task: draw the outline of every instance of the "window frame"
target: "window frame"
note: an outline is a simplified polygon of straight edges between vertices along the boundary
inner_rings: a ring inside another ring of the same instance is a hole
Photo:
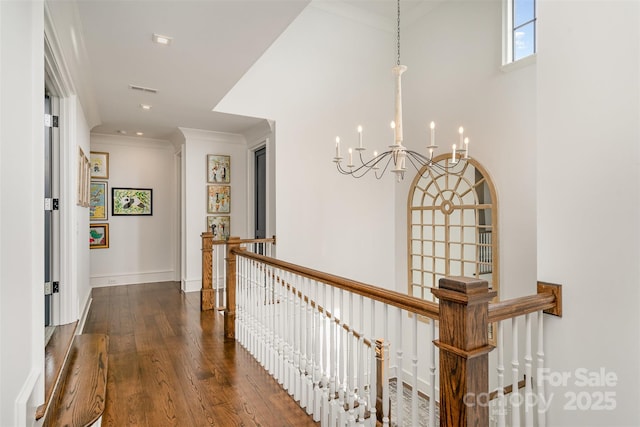
[[[476,264],[476,272],[487,262],[480,258],[480,252],[474,253],[473,260],[463,255],[452,254],[451,245],[474,246],[476,251],[482,251],[481,247],[490,248],[490,272],[485,271],[480,274],[491,273],[490,288],[500,293],[499,248],[499,212],[496,188],[486,169],[476,159],[468,158],[467,163],[476,170],[476,177],[472,185],[467,188],[462,185],[469,177],[461,179],[460,172],[447,172],[440,169],[436,172],[427,165],[423,166],[413,179],[407,197],[407,277],[408,295],[435,302],[436,298],[430,293],[430,289],[437,287],[438,279],[450,275],[450,266],[452,262],[460,263],[461,269],[465,270],[464,264]],[[479,231],[491,230],[492,238],[488,241],[470,241],[452,236],[451,232],[459,228],[463,234],[465,227]],[[463,222],[449,222],[439,213],[444,208],[448,217],[455,210],[476,211],[474,224]],[[450,200],[439,197],[446,193],[451,195],[452,191],[466,194],[472,191],[474,203],[467,200],[462,203],[453,202],[451,205],[433,204],[435,200]],[[491,213],[490,222],[477,223],[477,213],[488,209]],[[443,154],[432,159],[434,163],[447,162],[451,155]],[[425,213],[431,214],[431,221],[425,222]],[[485,196],[479,197],[478,190],[485,192]],[[416,197],[421,200],[416,205]],[[428,199],[432,201],[425,204]]]
[[[514,25],[515,21],[514,17],[515,9],[514,3],[518,0],[503,0],[503,57],[503,66],[522,62],[527,63],[537,55],[537,34],[538,30],[537,21],[538,20],[537,7],[538,0],[533,0],[533,8],[534,14],[533,18],[516,26]],[[517,30],[530,24],[533,23],[533,53],[522,57],[515,60],[515,34]]]

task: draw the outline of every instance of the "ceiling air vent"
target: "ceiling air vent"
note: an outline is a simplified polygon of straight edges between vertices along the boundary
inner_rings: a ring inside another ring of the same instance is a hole
[[[129,84],[130,89],[140,91],[151,93],[157,93],[157,89],[135,85]]]

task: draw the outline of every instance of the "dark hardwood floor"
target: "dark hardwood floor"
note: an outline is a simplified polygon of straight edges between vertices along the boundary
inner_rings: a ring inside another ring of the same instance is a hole
[[[109,355],[106,408],[102,420],[102,426],[313,426],[317,425],[261,366],[237,343],[223,339],[223,316],[217,311],[200,312],[199,293],[181,293],[178,282],[165,282],[94,289],[92,302],[83,333],[106,333],[109,337]]]

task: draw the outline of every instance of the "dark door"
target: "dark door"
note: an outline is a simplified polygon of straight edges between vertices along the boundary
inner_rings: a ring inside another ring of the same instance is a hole
[[[52,322],[52,313],[51,309],[52,303],[51,291],[52,287],[52,233],[53,229],[52,192],[52,167],[53,157],[52,153],[53,143],[53,129],[50,125],[45,125],[44,140],[44,151],[45,155],[44,164],[44,193],[45,201],[44,224],[44,275],[45,285],[44,310],[45,326],[50,326]],[[45,114],[51,116],[52,109],[51,104],[51,99],[47,94],[45,97]]]
[[[255,152],[255,238],[266,238],[266,147],[263,147]]]

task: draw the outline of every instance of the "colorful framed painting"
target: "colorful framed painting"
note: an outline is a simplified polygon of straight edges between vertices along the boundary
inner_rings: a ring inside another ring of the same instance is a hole
[[[207,185],[207,213],[230,213],[230,186],[226,185]]]
[[[230,233],[230,216],[207,216],[207,231],[212,232],[214,240],[228,240]]]
[[[107,182],[101,181],[91,181],[90,186],[90,221],[101,220],[107,220],[107,198],[108,200],[107,191],[108,189]]]
[[[128,188],[112,188],[112,198],[111,203],[113,216],[152,216],[152,189]]]
[[[105,223],[100,224],[90,224],[89,235],[89,243],[90,249],[96,249],[109,248],[109,224]]]
[[[207,157],[207,183],[230,183],[230,156],[226,155],[218,155],[209,154]]]
[[[90,158],[91,178],[108,179],[109,177],[109,153],[105,152],[98,152],[90,151]]]

